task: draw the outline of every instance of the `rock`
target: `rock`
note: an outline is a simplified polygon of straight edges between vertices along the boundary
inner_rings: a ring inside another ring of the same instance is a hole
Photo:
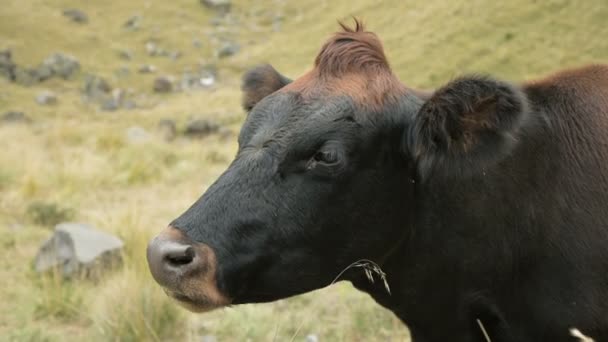
[[[216,337],[213,335],[205,335],[201,337],[201,342],[216,342],[218,341]]]
[[[32,71],[32,72],[34,76],[37,80],[37,82],[43,81],[49,79],[54,76],[54,71],[51,66],[43,64],[36,69]]]
[[[123,24],[123,27],[131,30],[135,30],[139,29],[142,18],[140,15],[135,15],[131,17]]]
[[[112,89],[108,82],[104,78],[94,75],[87,75],[85,78],[83,90],[85,96],[87,100],[100,100],[106,98]]]
[[[119,50],[118,53],[118,57],[124,60],[125,60],[129,61],[133,59],[133,53],[129,50]]]
[[[53,75],[61,77],[65,79],[71,78],[74,74],[80,70],[80,65],[77,59],[71,56],[60,53],[55,53],[44,60],[42,64],[46,66],[52,70]]]
[[[170,119],[161,119],[158,124],[158,129],[162,137],[165,141],[173,141],[175,138],[177,133],[176,124],[174,120]]]
[[[201,138],[218,132],[220,128],[219,124],[203,119],[196,119],[189,122],[184,130],[184,134],[189,137],[196,138]]]
[[[318,342],[319,340],[318,336],[315,334],[310,334],[306,336],[305,341],[308,342]]]
[[[182,53],[179,51],[171,51],[173,52],[169,52],[168,55],[169,58],[174,61],[178,59],[182,56]]]
[[[224,58],[232,56],[239,52],[241,46],[237,43],[232,41],[224,41],[216,53],[219,58]]]
[[[192,43],[193,47],[198,48],[202,48],[203,45],[200,39],[193,39]]]
[[[172,82],[170,78],[165,76],[160,76],[162,77],[158,77],[154,80],[153,87],[154,92],[159,93],[168,93],[172,91],[173,87],[173,86]]]
[[[137,126],[132,126],[127,129],[126,134],[126,138],[129,143],[136,144],[142,143],[147,141],[150,139],[150,135],[144,128]]]
[[[138,70],[139,73],[143,73],[144,74],[148,73],[152,73],[156,72],[157,69],[156,68],[154,65],[150,65],[146,64],[141,66],[140,67]]]
[[[41,105],[53,105],[57,104],[58,100],[56,94],[50,91],[46,90],[41,92],[36,96],[36,102]]]
[[[0,76],[12,80],[14,79],[14,73],[16,65],[12,60],[12,51],[8,49],[4,50],[0,50]]]
[[[147,52],[149,56],[154,56],[158,55],[161,51],[155,42],[151,41],[147,41],[145,45],[146,52]]]
[[[224,14],[229,12],[231,8],[231,1],[229,0],[200,0],[201,4],[207,7],[208,8],[212,9]]]
[[[0,116],[0,121],[4,123],[27,123],[31,122],[31,119],[24,114],[23,112],[15,111],[9,111],[7,112],[6,112]]]
[[[96,275],[106,266],[119,263],[121,259],[121,250],[124,244],[119,238],[108,233],[98,230],[89,224],[77,223],[63,223],[56,225],[54,233],[40,248],[34,261],[35,271],[44,272],[57,268],[64,277],[72,277],[79,274]]]
[[[201,67],[198,72],[189,72],[191,71],[184,72],[180,81],[180,90],[187,90],[204,88],[208,88],[212,86],[216,83],[217,72],[216,67],[214,65]]]
[[[39,78],[35,70],[20,67],[16,66],[13,71],[13,81],[18,84],[24,86],[30,86],[34,84],[39,82]]]
[[[68,18],[77,23],[84,24],[88,22],[88,17],[86,13],[81,10],[77,9],[68,9],[63,11],[63,15]]]

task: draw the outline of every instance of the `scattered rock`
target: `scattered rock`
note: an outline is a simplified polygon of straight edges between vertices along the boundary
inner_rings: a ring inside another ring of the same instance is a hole
[[[140,15],[135,15],[131,17],[123,24],[123,27],[131,30],[135,30],[139,29],[142,18]]]
[[[46,58],[41,65],[50,68],[52,74],[63,78],[67,79],[71,78],[74,74],[80,70],[80,65],[77,59],[71,56],[60,53],[56,53]]]
[[[156,68],[154,65],[150,65],[146,64],[141,66],[140,67],[138,70],[139,73],[147,74],[148,73],[152,73],[156,72],[157,69]]]
[[[159,48],[156,43],[152,41],[148,41],[145,45],[146,52],[147,52],[149,56],[155,56],[159,54],[161,50]]]
[[[77,223],[61,223],[56,226],[54,233],[48,240],[43,243],[38,252],[34,262],[36,272],[45,272],[57,268],[64,277],[72,277],[81,274],[90,276],[99,274],[102,269],[110,265],[115,265],[121,261],[121,250],[124,244],[119,238],[108,233],[96,229],[89,224]]]
[[[0,76],[4,77],[10,80],[14,79],[14,72],[16,65],[12,60],[12,51],[8,49],[4,50],[0,50]]]
[[[163,76],[159,77],[158,77],[154,80],[153,87],[154,92],[159,93],[168,93],[172,91],[173,87],[172,81],[169,77]]]
[[[217,338],[215,336],[211,335],[205,335],[201,337],[201,342],[217,342]]]
[[[150,135],[144,128],[137,126],[132,126],[127,129],[126,133],[126,137],[128,142],[133,144],[137,144],[145,142],[149,140],[150,139]]]
[[[158,128],[159,132],[164,140],[167,141],[172,141],[176,138],[177,132],[176,123],[174,120],[170,119],[161,119],[158,124]]]
[[[224,58],[232,56],[239,52],[240,48],[239,44],[233,41],[224,41],[219,48],[216,53],[219,58]]]
[[[208,120],[202,119],[194,119],[188,123],[184,131],[184,134],[189,137],[196,138],[202,138],[212,134],[216,133],[220,130],[220,126],[216,123]]]
[[[217,68],[213,65],[207,65],[200,68],[197,72],[187,71],[183,73],[180,82],[180,89],[183,90],[199,89],[212,87],[216,83],[217,77]]]
[[[198,48],[202,48],[203,45],[200,39],[193,39],[192,43],[193,47]]]
[[[118,53],[118,57],[124,60],[125,60],[129,61],[133,59],[133,53],[129,50],[119,50]]]
[[[16,66],[13,71],[12,80],[16,83],[23,86],[30,86],[34,84],[39,82],[40,80],[36,71],[37,70],[23,68]]]
[[[88,22],[88,17],[86,13],[81,10],[77,9],[68,9],[63,11],[63,15],[68,18],[77,23],[84,24]]]
[[[318,342],[319,340],[318,336],[315,334],[310,334],[306,336],[305,341],[308,342]]]
[[[31,119],[22,112],[16,111],[10,111],[6,112],[0,116],[0,121],[6,123],[27,123],[31,122]]]
[[[94,75],[87,75],[85,78],[84,85],[83,89],[84,95],[88,101],[99,101],[105,99],[110,93],[112,89],[108,82],[104,78]]]
[[[223,14],[225,14],[229,12],[231,8],[231,1],[229,0],[200,0],[201,4],[207,7],[208,8],[215,10]]]
[[[46,90],[41,92],[36,96],[36,102],[41,105],[53,105],[57,104],[58,100],[56,94],[50,91]]]
[[[173,52],[169,52],[167,56],[172,60],[174,61],[178,59],[182,56],[182,53],[179,51],[171,51]]]

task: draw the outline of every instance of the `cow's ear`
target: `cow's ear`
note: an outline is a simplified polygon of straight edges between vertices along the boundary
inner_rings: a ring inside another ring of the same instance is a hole
[[[275,70],[271,65],[265,64],[252,68],[244,74],[241,88],[243,93],[242,105],[246,111],[250,111],[257,103],[265,97],[273,93],[291,82],[291,80],[285,77]]]
[[[528,109],[526,98],[522,91],[507,83],[487,78],[474,76],[461,78],[451,82],[438,90],[423,104],[410,126],[407,139],[410,154],[414,157],[420,176],[426,178],[432,175],[444,175],[458,176],[478,172],[507,156],[512,150],[518,138],[518,132],[527,115]]]

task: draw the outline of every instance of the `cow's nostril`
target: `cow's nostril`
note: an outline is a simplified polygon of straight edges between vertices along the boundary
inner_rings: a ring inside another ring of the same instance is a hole
[[[194,260],[195,254],[194,248],[190,246],[185,246],[181,245],[173,249],[168,250],[164,258],[170,265],[175,266],[182,266],[190,263]]]

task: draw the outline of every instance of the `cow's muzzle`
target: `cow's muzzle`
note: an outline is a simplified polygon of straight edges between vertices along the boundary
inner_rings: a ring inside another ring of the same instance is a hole
[[[214,251],[207,245],[190,240],[181,230],[169,226],[164,230],[148,244],[147,251],[148,264],[152,275],[157,282],[164,288],[166,293],[188,309],[197,312],[202,312],[229,305],[231,301],[228,297],[221,293],[217,285],[217,261]]]

